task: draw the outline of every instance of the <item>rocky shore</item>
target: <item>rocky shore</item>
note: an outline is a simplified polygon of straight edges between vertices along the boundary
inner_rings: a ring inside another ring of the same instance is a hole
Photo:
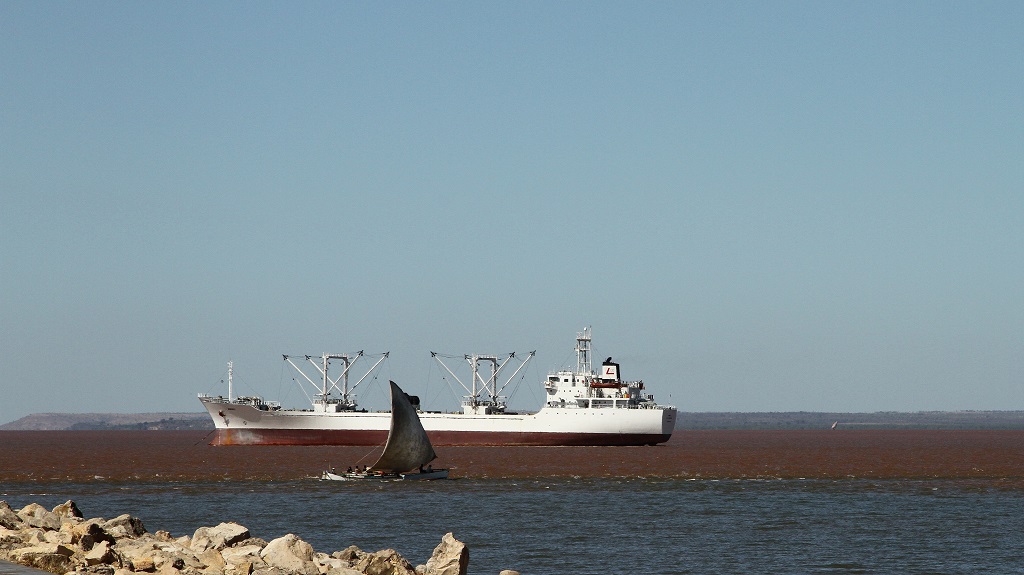
[[[166,531],[148,532],[140,519],[126,514],[108,520],[101,518],[85,519],[74,502],[69,500],[50,511],[34,502],[15,512],[5,501],[0,501],[0,559],[60,575],[131,575],[137,573],[160,575],[467,575],[469,549],[451,533],[445,534],[426,563],[415,567],[393,549],[366,553],[355,546],[328,554],[314,551],[311,545],[292,533],[268,542],[251,536],[248,529],[236,523],[222,523],[213,527],[201,527],[191,536],[174,537]],[[499,575],[518,575],[516,571],[506,570]]]

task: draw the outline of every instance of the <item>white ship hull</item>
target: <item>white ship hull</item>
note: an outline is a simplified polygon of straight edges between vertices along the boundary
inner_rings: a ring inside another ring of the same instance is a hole
[[[594,445],[651,445],[668,441],[676,425],[676,408],[656,404],[643,382],[622,380],[618,364],[607,358],[598,373],[592,369],[589,327],[577,334],[577,368],[549,373],[543,384],[547,401],[537,413],[508,412],[502,391],[533,355],[532,351],[503,385],[497,376],[515,356],[464,355],[471,367],[471,382],[465,383],[433,352],[447,374],[470,394],[464,397],[462,413],[419,411],[419,417],[432,445],[525,445],[548,446]],[[228,397],[198,396],[217,427],[213,445],[382,445],[387,438],[391,419],[389,413],[359,410],[350,391],[370,374],[368,372],[350,387],[351,366],[365,356],[362,351],[357,354],[324,354],[319,358],[303,357],[317,368],[322,384],[305,374],[289,355],[283,357],[311,384],[319,385],[312,410],[283,409],[256,396],[233,398],[230,362],[228,374]],[[343,363],[342,373],[334,378],[327,376],[332,360]],[[388,354],[380,354],[373,370]],[[411,404],[419,406],[419,400],[410,396]]]
[[[670,407],[650,409],[600,408],[560,408],[546,407],[534,414],[512,414],[470,415],[459,413],[420,413],[420,419],[433,445],[641,445],[662,443],[669,439],[675,426],[676,410]],[[329,413],[293,410],[264,411],[248,405],[233,404],[219,398],[204,398],[203,402],[217,428],[212,445],[381,445],[387,438],[391,415],[386,412],[343,412]]]

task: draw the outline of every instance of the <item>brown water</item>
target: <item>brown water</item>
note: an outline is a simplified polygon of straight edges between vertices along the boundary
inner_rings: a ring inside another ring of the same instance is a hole
[[[237,521],[265,540],[293,532],[326,553],[354,544],[367,551],[393,547],[415,563],[424,562],[445,532],[451,531],[471,548],[470,574],[485,575],[509,568],[532,574],[784,574],[887,573],[969,575],[1021,572],[1020,550],[1024,544],[1024,431],[841,430],[679,431],[668,444],[651,447],[438,447],[438,464],[452,467],[453,482],[342,482],[313,480],[324,467],[372,463],[372,452],[360,447],[209,447],[204,432],[138,431],[0,432],[0,496],[16,509],[35,501],[49,508],[72,498],[89,518],[131,513],[143,519],[148,530],[165,529],[178,537],[223,521]]]
[[[667,444],[650,447],[439,447],[435,466],[451,467],[453,477],[476,478],[640,477],[716,479],[771,478],[841,479],[846,478],[967,480],[998,483],[1003,486],[1024,486],[1024,430],[714,430],[677,432]],[[8,431],[0,433],[0,482],[145,481],[292,480],[318,475],[325,466],[371,465],[377,453],[364,447],[210,447],[206,431]]]

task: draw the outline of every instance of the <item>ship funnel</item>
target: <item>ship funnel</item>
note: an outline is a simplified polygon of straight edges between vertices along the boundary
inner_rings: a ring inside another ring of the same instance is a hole
[[[619,364],[612,361],[612,357],[608,357],[602,364],[601,372],[599,378],[601,381],[616,382],[620,382],[619,368]]]

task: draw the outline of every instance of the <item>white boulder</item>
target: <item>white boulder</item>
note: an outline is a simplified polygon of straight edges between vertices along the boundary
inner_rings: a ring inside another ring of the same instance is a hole
[[[191,549],[198,554],[209,549],[221,550],[234,544],[246,540],[251,536],[249,530],[243,526],[233,522],[221,523],[215,527],[201,527],[195,531],[191,541]]]
[[[442,540],[434,550],[430,558],[420,571],[424,575],[467,575],[469,559],[469,551],[465,544],[454,537],[453,533],[449,532],[443,536]]]
[[[269,566],[279,568],[289,572],[305,575],[319,575],[319,571],[313,560],[313,549],[311,545],[293,534],[288,534],[282,537],[270,541],[265,548],[261,551],[260,556]]]

